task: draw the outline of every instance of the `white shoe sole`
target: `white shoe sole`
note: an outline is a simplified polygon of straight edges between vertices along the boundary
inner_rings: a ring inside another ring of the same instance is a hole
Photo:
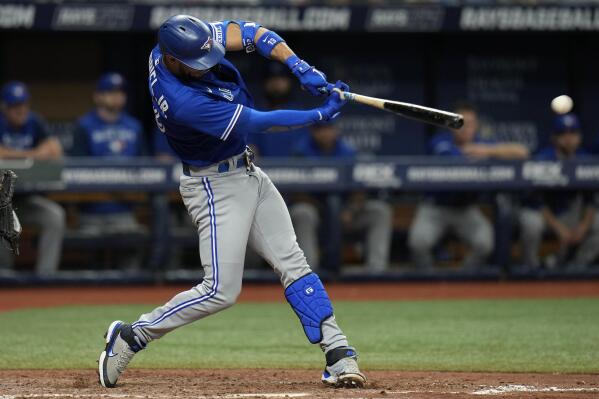
[[[362,374],[348,373],[349,374],[344,374],[335,378],[336,377],[331,376],[327,379],[323,375],[322,382],[326,385],[337,388],[363,388],[366,383],[366,378]]]
[[[101,354],[98,361],[98,365],[99,381],[102,386],[106,388],[112,388],[116,386],[116,382],[112,384],[105,379],[105,364],[107,356],[106,348]],[[115,328],[124,322],[118,320],[111,323],[105,335],[105,341],[106,347],[110,342],[111,338]]]

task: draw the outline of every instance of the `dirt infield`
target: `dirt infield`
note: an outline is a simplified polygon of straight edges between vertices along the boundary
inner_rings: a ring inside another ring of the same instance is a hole
[[[599,281],[557,281],[553,282],[467,282],[395,283],[333,284],[327,284],[327,289],[333,301],[344,300],[414,300],[447,299],[518,298],[554,298],[599,297]],[[43,288],[0,288],[0,311],[34,307],[50,307],[73,304],[89,305],[100,304],[151,304],[162,303],[180,291],[186,290],[190,286],[154,286],[132,287],[123,286],[119,287],[65,287]],[[281,285],[265,284],[245,284],[240,298],[240,302],[271,302],[284,301],[283,291]]]
[[[129,370],[124,374],[119,387],[110,390],[99,387],[95,371],[0,371],[0,399],[30,398],[158,398],[191,399],[218,398],[222,399],[241,398],[404,398],[416,399],[425,398],[470,398],[487,397],[584,399],[599,397],[599,375],[504,374],[417,372],[368,372],[369,382],[366,388],[357,390],[330,389],[320,384],[318,370],[220,370]]]

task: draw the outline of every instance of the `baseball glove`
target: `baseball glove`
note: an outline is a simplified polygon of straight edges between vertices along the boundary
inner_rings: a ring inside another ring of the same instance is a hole
[[[22,231],[20,223],[17,216],[12,207],[12,200],[14,189],[14,187],[17,177],[13,171],[7,170],[2,173],[2,179],[0,182],[0,238],[3,239],[15,255],[18,255],[19,251],[18,245],[21,232]]]

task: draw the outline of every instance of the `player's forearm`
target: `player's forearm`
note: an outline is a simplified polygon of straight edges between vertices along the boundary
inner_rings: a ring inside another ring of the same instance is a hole
[[[312,124],[323,119],[322,113],[317,109],[309,110],[284,110],[266,111],[248,110],[249,114],[243,121],[238,122],[236,129],[248,133],[258,133],[274,129],[281,130],[287,130]]]
[[[17,150],[9,148],[4,146],[0,146],[0,158],[16,159],[21,158],[33,158],[34,154],[34,152],[30,150]]]
[[[547,224],[552,230],[556,232],[563,228],[564,227],[560,221],[557,218],[551,209],[547,207],[543,207],[542,210],[542,214],[544,219]]]
[[[520,144],[512,143],[508,143],[504,144],[499,144],[492,147],[492,157],[496,158],[505,159],[525,159],[529,157],[529,152],[527,148]]]
[[[41,160],[56,160],[61,158],[63,154],[61,146],[57,139],[53,138],[49,138],[38,146],[34,151],[33,158]]]
[[[292,56],[295,55],[287,44],[276,32],[260,26],[255,28],[252,22],[243,23],[242,21],[237,23],[230,23],[227,28],[227,42],[226,47],[228,51],[239,51],[243,49],[256,49],[262,55],[267,58],[284,63]],[[251,37],[251,41],[248,41],[248,36]]]

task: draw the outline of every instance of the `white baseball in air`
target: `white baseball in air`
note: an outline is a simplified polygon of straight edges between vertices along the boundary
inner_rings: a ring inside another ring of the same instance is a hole
[[[573,107],[573,101],[571,97],[567,95],[561,95],[551,100],[551,107],[554,112],[558,114],[565,114],[571,111]]]

